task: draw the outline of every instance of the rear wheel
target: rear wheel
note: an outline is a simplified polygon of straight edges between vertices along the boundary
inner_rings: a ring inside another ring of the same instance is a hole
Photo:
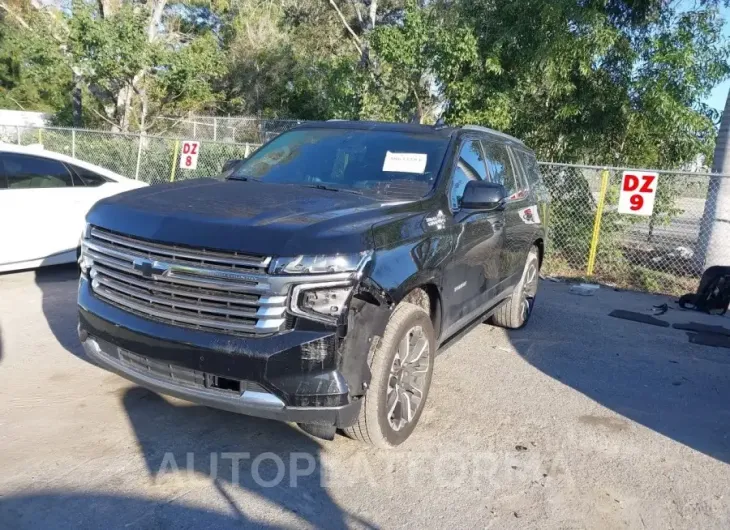
[[[398,305],[390,318],[383,337],[369,360],[372,375],[370,387],[365,395],[358,419],[354,425],[345,429],[346,434],[354,439],[383,448],[391,448],[403,443],[415,429],[424,408],[431,382],[436,346],[435,335],[429,315],[419,306],[405,302]]]
[[[534,245],[530,250],[527,257],[520,282],[516,285],[512,296],[500,306],[491,318],[490,323],[502,327],[510,329],[519,329],[527,323],[532,313],[535,304],[539,281],[539,250]]]

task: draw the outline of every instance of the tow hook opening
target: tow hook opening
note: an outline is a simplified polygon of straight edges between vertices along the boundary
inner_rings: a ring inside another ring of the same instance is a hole
[[[211,374],[206,374],[207,382],[207,388],[213,388],[240,393],[241,391],[241,380],[232,379]]]

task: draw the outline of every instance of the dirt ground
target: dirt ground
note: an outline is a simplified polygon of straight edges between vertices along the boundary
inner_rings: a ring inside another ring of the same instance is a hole
[[[293,426],[214,410],[154,394],[86,362],[76,336],[75,277],[74,268],[0,275],[0,528],[263,528],[478,527],[501,528],[727,528],[730,522],[730,349],[692,344],[686,331],[608,317],[616,308],[649,314],[652,307],[670,299],[603,288],[589,298],[570,293],[568,284],[543,281],[536,311],[527,329],[508,333],[483,324],[437,358],[432,390],[421,423],[410,441],[391,453],[368,448],[341,436],[331,443],[313,439]],[[730,328],[730,318],[703,316],[670,308],[658,318],[670,323],[702,322]]]

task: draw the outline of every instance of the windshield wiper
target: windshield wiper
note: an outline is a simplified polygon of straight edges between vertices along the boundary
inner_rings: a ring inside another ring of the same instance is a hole
[[[343,188],[337,188],[328,186],[321,184],[306,184],[308,185],[303,185],[304,187],[324,190],[338,192],[342,191],[344,192],[362,195],[362,192],[355,190]]]

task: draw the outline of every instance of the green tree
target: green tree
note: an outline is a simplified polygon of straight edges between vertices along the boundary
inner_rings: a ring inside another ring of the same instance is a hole
[[[81,112],[87,126],[104,125],[115,130],[146,130],[156,126],[155,116],[167,114],[175,115],[212,106],[218,97],[213,90],[213,82],[224,74],[221,48],[210,22],[216,17],[209,7],[202,12],[191,3],[156,0],[142,4],[131,1],[101,0],[97,2],[75,0],[63,10],[53,5],[37,8],[26,2],[24,10],[0,3],[5,12],[0,29],[0,80],[0,96],[14,103],[13,107],[37,110],[54,110],[60,122],[80,124]]]
[[[701,103],[712,87],[728,75],[729,44],[722,39],[720,15],[716,3],[710,2],[695,11],[679,11],[675,5],[654,1],[577,2],[573,0],[466,0],[456,3],[440,3],[442,27],[463,33],[471,47],[455,56],[447,49],[440,54],[450,60],[439,63],[436,73],[443,82],[448,120],[455,123],[472,122],[492,126],[523,138],[546,160],[646,166],[677,167],[694,160],[699,153],[710,157],[716,114]]]
[[[36,31],[32,28],[55,28],[55,13],[33,9],[29,3],[18,2],[14,4],[0,3],[0,74],[0,107],[11,109],[40,111],[54,113],[66,105],[72,81],[72,74],[65,64],[63,50],[58,46],[62,38],[56,31]]]

